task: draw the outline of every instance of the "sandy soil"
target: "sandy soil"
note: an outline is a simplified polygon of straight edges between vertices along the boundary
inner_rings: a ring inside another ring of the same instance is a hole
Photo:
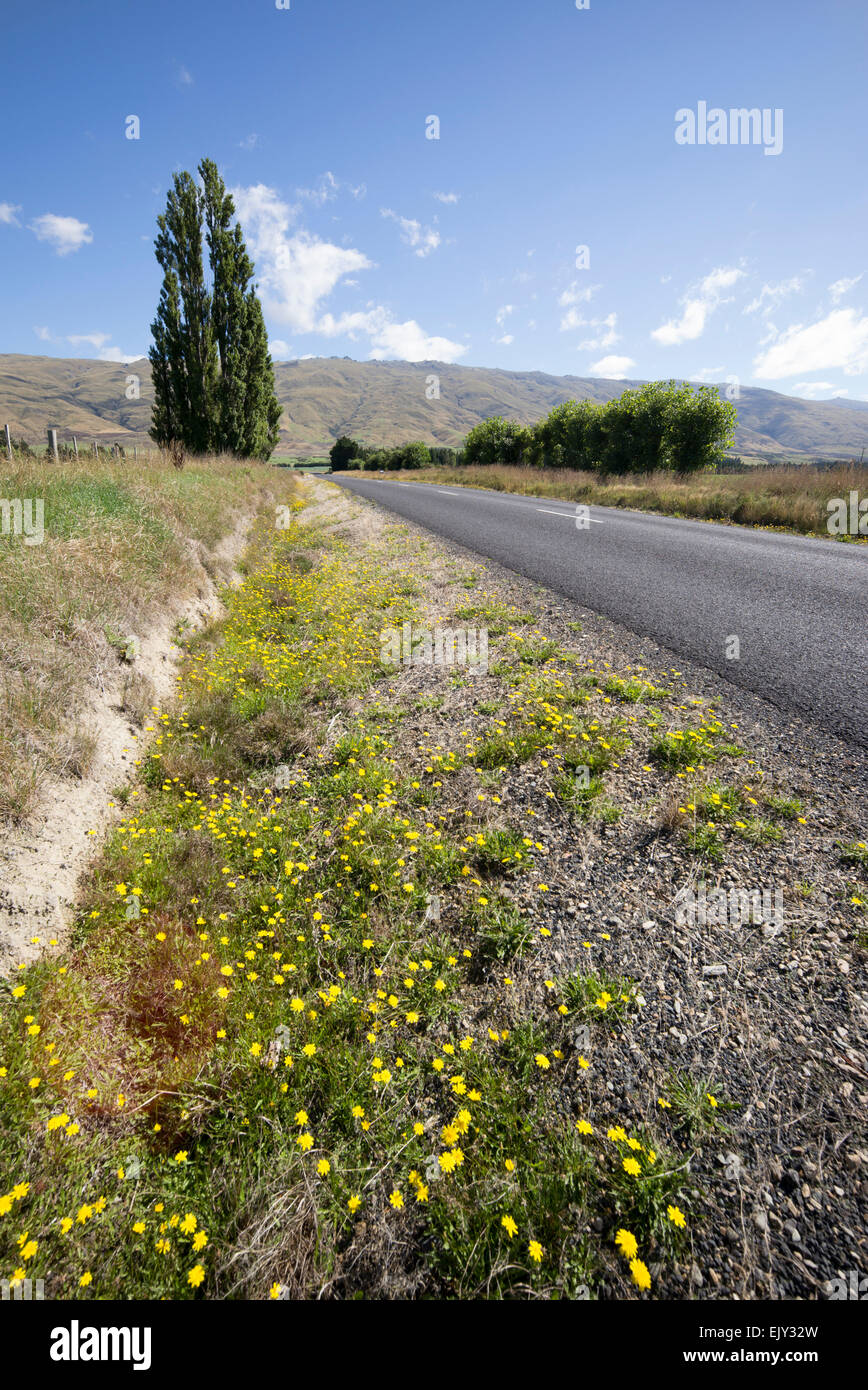
[[[151,703],[162,707],[173,697],[181,652],[174,639],[180,622],[189,630],[203,625],[221,612],[219,589],[241,580],[237,567],[253,517],[246,513],[211,553],[191,541],[197,576],[196,593],[179,596],[146,633],[139,634],[139,651],[131,664],[119,662],[112,672],[96,672],[87,705],[71,713],[71,720],[85,724],[97,737],[96,752],[87,775],[81,779],[55,778],[46,784],[39,811],[24,825],[6,833],[0,847],[0,974],[7,974],[23,961],[31,959],[50,946],[61,945],[72,919],[78,880],[118,814],[114,796],[131,778],[151,735],[135,726],[124,706],[124,687],[131,675],[154,695]]]

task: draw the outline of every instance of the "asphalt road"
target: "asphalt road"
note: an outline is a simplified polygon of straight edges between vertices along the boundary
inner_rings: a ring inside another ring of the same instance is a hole
[[[868,547],[592,506],[589,526],[577,529],[575,504],[474,489],[359,477],[337,477],[330,480],[563,595],[692,660],[786,709],[795,709],[828,730],[868,747]],[[727,659],[727,641],[739,638],[739,659]]]

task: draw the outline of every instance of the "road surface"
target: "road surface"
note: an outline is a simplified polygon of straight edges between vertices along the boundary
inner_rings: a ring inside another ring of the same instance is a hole
[[[868,747],[868,547],[601,507],[590,507],[590,524],[579,529],[575,504],[491,491],[343,475],[329,480],[560,593],[787,709],[797,710],[828,730]],[[738,639],[739,659],[727,658],[734,637]]]

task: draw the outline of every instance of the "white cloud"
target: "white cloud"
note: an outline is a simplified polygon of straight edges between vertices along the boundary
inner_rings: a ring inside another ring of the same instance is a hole
[[[58,255],[63,256],[80,249],[82,245],[93,242],[93,236],[88,225],[73,217],[58,216],[53,214],[45,214],[36,218],[30,227],[40,241],[46,241],[53,244]]]
[[[256,147],[259,141],[259,135],[256,133],[251,133],[242,140],[238,142],[238,147],[247,150],[251,150]]]
[[[745,275],[743,271],[733,267],[720,267],[709,273],[694,290],[681,300],[683,307],[680,319],[669,320],[651,333],[651,337],[661,345],[670,346],[697,339],[703,332],[709,315],[723,302],[728,302],[723,296],[723,291],[729,288]]]
[[[635,361],[629,357],[625,356],[609,355],[590,365],[588,370],[592,375],[616,379],[625,379],[630,369],[636,365]]]
[[[860,275],[850,278],[842,278],[827,287],[832,298],[833,303],[836,303],[864,277],[861,273]]]
[[[579,280],[574,280],[559,296],[558,303],[560,307],[564,307],[590,301],[594,293],[602,288],[601,284],[581,286]]]
[[[340,186],[331,171],[327,171],[320,175],[313,189],[297,189],[298,196],[302,197],[320,207],[327,201],[333,201],[336,197]]]
[[[605,328],[605,332],[592,338],[587,338],[579,344],[579,352],[605,352],[606,347],[614,347],[616,342],[620,342],[620,334],[615,333],[615,325],[618,320],[618,314],[606,314],[606,318],[588,318],[588,326],[595,328]]]
[[[291,347],[282,339],[269,339],[269,350],[271,355],[274,360],[291,360],[294,354]]]
[[[459,194],[452,192],[447,193],[439,192],[434,192],[433,197],[440,202],[444,204],[457,204],[460,198]]]
[[[821,370],[842,369],[847,375],[856,375],[868,369],[868,317],[860,317],[855,309],[836,309],[813,325],[793,325],[763,354],[754,359],[754,371],[757,378],[774,380]]]
[[[281,200],[275,190],[261,184],[230,190],[257,269],[257,279],[266,317],[302,333],[316,333],[328,337],[361,335],[370,338],[372,359],[395,358],[412,361],[434,360],[455,361],[467,351],[466,345],[441,337],[429,336],[414,319],[399,323],[385,307],[373,304],[364,310],[337,315],[322,312],[323,303],[341,282],[345,283],[357,271],[372,268],[373,264],[362,252],[323,241],[293,225],[297,211]]]
[[[111,334],[105,333],[94,333],[90,334],[67,335],[67,341],[73,345],[78,346],[84,344],[88,344],[95,349],[99,349],[105,344],[110,342]]]
[[[592,350],[605,349],[614,345],[619,340],[619,336],[615,330],[617,321],[617,314],[613,312],[603,318],[584,318],[576,309],[570,309],[562,321],[561,327],[576,328],[588,327],[607,330],[605,332],[585,340],[579,344],[579,350]]]
[[[182,86],[193,85],[194,80],[190,72],[183,64],[176,66],[175,80],[177,85]]]
[[[138,361],[144,359],[145,355],[140,353],[130,354],[123,353],[118,347],[113,346],[99,351],[98,358],[102,361],[122,364],[126,364]]]
[[[566,331],[584,326],[593,320],[586,320],[581,313],[575,306],[581,303],[589,303],[594,294],[603,286],[595,285],[581,286],[578,281],[573,281],[570,286],[561,293],[558,300],[559,306],[568,310],[560,319],[560,331]]]
[[[97,332],[89,334],[74,334],[66,336],[66,341],[76,347],[87,345],[96,350],[98,359],[105,362],[122,363],[127,363],[139,360],[145,355],[141,353],[125,354],[119,347],[110,345],[111,335],[107,333]],[[47,329],[45,335],[37,330],[40,337],[47,336]]]
[[[34,326],[34,332],[40,341],[52,341],[53,336],[47,326]]]
[[[316,328],[327,336],[337,336],[345,333],[353,337],[360,334],[370,337],[372,348],[369,355],[373,360],[398,359],[410,361],[438,360],[446,362],[455,361],[467,351],[467,346],[444,338],[427,335],[416,321],[396,322],[389,311],[381,306],[374,306],[365,311],[345,314],[336,319],[326,314]]]
[[[418,220],[405,218],[397,214],[392,209],[381,209],[381,216],[396,221],[401,228],[403,240],[414,249],[415,254],[422,258],[426,257],[441,244],[441,236],[436,230],[422,226]]]
[[[561,327],[577,328],[582,327],[604,330],[578,343],[578,351],[603,351],[615,345],[619,340],[620,335],[616,331],[617,315],[614,311],[605,317],[585,319],[576,309],[570,309],[562,321]]]
[[[348,185],[349,190],[353,198],[360,200],[366,196],[367,192],[366,184],[363,183],[357,186]]]
[[[501,307],[497,312],[495,318],[498,325],[502,327],[505,323],[506,318],[515,311],[515,305],[507,304]]]
[[[703,369],[691,376],[690,380],[698,382],[703,382],[718,381],[727,374],[724,366],[714,368],[707,368]]]
[[[764,284],[759,294],[744,310],[745,315],[760,311],[766,315],[776,309],[790,294],[803,292],[806,284],[806,277],[800,276],[796,276],[773,285]]]
[[[11,225],[20,225],[15,214],[22,210],[20,205],[13,205],[3,201],[0,205],[0,223]]]
[[[514,335],[506,334],[501,337],[494,340],[497,344],[507,346],[512,344],[514,340]]]
[[[371,268],[372,262],[360,251],[326,242],[302,230],[291,231],[295,211],[279,199],[275,190],[261,184],[231,190],[240,221],[244,228],[251,254],[255,261],[261,298],[266,315],[298,332],[315,332],[321,305],[343,278],[359,270]]]
[[[831,398],[844,396],[848,394],[846,388],[839,388],[835,384],[826,382],[800,382],[792,387],[792,394],[814,400],[826,399]]]

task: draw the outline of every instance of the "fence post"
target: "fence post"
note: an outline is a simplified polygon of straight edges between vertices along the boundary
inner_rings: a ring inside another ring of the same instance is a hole
[[[78,451],[77,439],[76,436],[72,436],[72,441],[75,457],[77,461],[79,456]]]
[[[11,461],[13,456],[10,427],[8,422],[4,427],[7,458]]]
[[[98,446],[97,441],[94,440],[92,445],[94,457],[98,458]]]
[[[57,430],[49,428],[47,431],[48,441],[48,445],[55,462],[59,462],[57,439]]]

